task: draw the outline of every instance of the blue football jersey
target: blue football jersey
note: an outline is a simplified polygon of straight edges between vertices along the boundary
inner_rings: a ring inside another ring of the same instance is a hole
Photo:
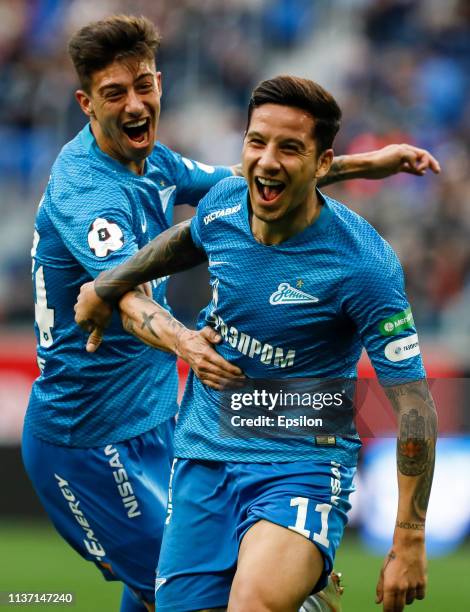
[[[404,289],[404,279],[400,264],[390,245],[362,218],[343,205],[321,194],[322,206],[319,218],[302,232],[277,245],[268,246],[255,241],[250,228],[247,185],[243,178],[231,177],[216,185],[200,204],[191,226],[193,241],[207,253],[213,296],[212,302],[200,313],[199,327],[209,324],[221,334],[223,341],[218,350],[223,357],[240,367],[250,379],[293,379],[297,378],[356,379],[356,368],[363,346],[367,350],[382,385],[391,385],[419,379],[425,376],[415,328]],[[269,439],[265,437],[241,437],[221,435],[219,427],[224,395],[203,385],[194,375],[190,374],[180,411],[175,440],[175,454],[179,457],[228,461],[271,462],[298,461],[315,456],[354,466],[360,442],[356,438],[338,437],[334,446],[326,448],[318,445],[315,437]]]
[[[209,166],[184,158],[158,143],[148,159],[142,177],[133,173],[99,149],[90,128],[86,127],[63,148],[53,167],[51,176],[37,213],[32,253],[38,364],[42,372],[33,385],[25,423],[36,436],[56,444],[80,447],[98,446],[131,438],[149,430],[174,415],[177,409],[177,376],[174,356],[152,349],[123,331],[119,316],[115,313],[102,345],[94,355],[85,352],[86,336],[75,323],[73,307],[82,284],[95,278],[101,271],[118,265],[171,225],[174,205],[186,203],[195,205],[217,181],[232,174],[230,168]],[[163,307],[168,308],[165,298],[166,278],[153,283],[153,298]]]

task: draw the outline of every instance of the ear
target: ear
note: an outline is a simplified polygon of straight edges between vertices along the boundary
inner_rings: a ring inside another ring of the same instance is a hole
[[[317,167],[315,175],[315,178],[318,179],[322,178],[327,175],[329,171],[333,161],[334,153],[333,149],[327,149],[321,153],[318,159],[317,163]]]
[[[159,71],[157,71],[155,77],[156,75],[157,86],[159,93],[160,97],[162,94],[162,73]]]
[[[75,97],[82,110],[87,116],[91,118],[95,116],[94,114],[92,101],[90,95],[83,90],[77,90],[75,93]]]

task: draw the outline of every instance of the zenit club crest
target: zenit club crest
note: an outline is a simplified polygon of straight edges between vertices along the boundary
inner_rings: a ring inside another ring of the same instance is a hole
[[[285,282],[280,284],[275,292],[270,295],[269,302],[272,305],[303,303],[315,303],[319,301],[319,299],[301,290],[291,286],[290,284]]]

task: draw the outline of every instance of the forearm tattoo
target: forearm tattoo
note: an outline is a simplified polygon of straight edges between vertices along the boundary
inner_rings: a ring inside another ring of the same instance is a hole
[[[347,166],[342,156],[333,159],[330,169],[327,175],[317,180],[317,187],[323,187],[330,184],[344,180],[347,178]]]
[[[159,340],[160,336],[156,333],[152,326],[152,321],[154,317],[155,317],[157,313],[155,312],[149,315],[147,313],[143,312],[142,313],[142,317],[143,321],[141,327],[142,330],[148,330],[151,335],[157,340]]]
[[[103,272],[95,281],[95,290],[99,297],[108,302],[114,302],[127,292],[138,285],[154,279],[191,268],[207,260],[205,253],[197,248],[193,243],[190,231],[190,220],[187,220],[165,231],[138,252],[126,262],[113,269]]]
[[[415,520],[409,523],[397,526],[410,529],[415,522],[420,524],[424,522],[428,505],[433,477],[435,457],[435,446],[437,434],[437,416],[435,406],[426,381],[422,380],[386,389],[387,396],[398,415],[399,425],[399,432],[397,442],[397,464],[399,472],[404,475],[418,477],[415,489],[413,493],[413,509],[415,516]]]
[[[155,302],[148,296],[140,291],[133,291],[134,297],[145,304],[154,306],[156,309],[149,313],[147,309],[138,309],[133,318],[126,313],[123,314],[123,325],[125,330],[143,340],[147,332],[155,339],[162,348],[164,344],[163,337],[163,328],[165,327],[167,332],[174,333],[184,329],[184,325],[177,320],[166,310]],[[139,322],[140,326],[136,330],[136,318]],[[158,327],[158,323],[160,323],[160,333],[157,331]],[[164,347],[171,349],[169,345]]]
[[[422,522],[397,521],[396,523],[397,527],[399,527],[403,529],[416,530],[420,531],[425,529],[424,528],[424,523]]]

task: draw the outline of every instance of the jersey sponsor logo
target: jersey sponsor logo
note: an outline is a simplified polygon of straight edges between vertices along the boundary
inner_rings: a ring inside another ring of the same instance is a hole
[[[105,257],[111,252],[119,250],[124,245],[123,233],[117,224],[102,218],[97,218],[90,226],[88,236],[88,243],[90,248],[97,257]]]
[[[178,458],[174,458],[171,469],[168,490],[167,514],[165,521],[165,524],[168,525],[171,519],[173,511],[173,481],[175,468]]]
[[[418,339],[418,335],[415,333],[410,336],[389,342],[384,349],[385,356],[389,361],[398,362],[411,358],[420,354],[420,351]]]
[[[395,335],[414,326],[414,319],[411,311],[411,307],[408,308],[390,317],[383,320],[379,323],[379,330],[381,335],[388,336]]]
[[[87,519],[79,507],[80,502],[70,488],[69,482],[58,474],[54,473],[59,488],[77,522],[82,528],[86,536],[83,541],[83,542],[88,553],[94,557],[97,561],[101,563],[102,557],[106,556],[106,552],[96,537]]]
[[[270,296],[269,301],[271,305],[302,303],[315,303],[319,301],[319,299],[311,295],[291,286],[290,283],[280,283],[276,291]]]
[[[215,330],[235,349],[252,359],[258,359],[265,365],[270,365],[281,368],[293,367],[295,358],[295,349],[287,349],[280,347],[276,347],[270,344],[261,342],[261,341],[239,330],[233,326],[228,326],[221,317],[213,312],[210,317],[214,325]]]
[[[205,216],[204,215],[203,221],[205,225],[207,225],[218,218],[234,214],[240,211],[242,205],[240,204],[234,206],[223,209],[219,209],[212,212]]]
[[[120,459],[119,453],[116,448],[111,445],[107,445],[104,450],[104,454],[109,458],[108,462],[111,468],[116,468],[113,472],[113,476],[117,486],[118,491],[125,509],[126,509],[128,518],[134,518],[141,515],[138,502],[135,496],[132,485],[129,480],[129,476]]]

